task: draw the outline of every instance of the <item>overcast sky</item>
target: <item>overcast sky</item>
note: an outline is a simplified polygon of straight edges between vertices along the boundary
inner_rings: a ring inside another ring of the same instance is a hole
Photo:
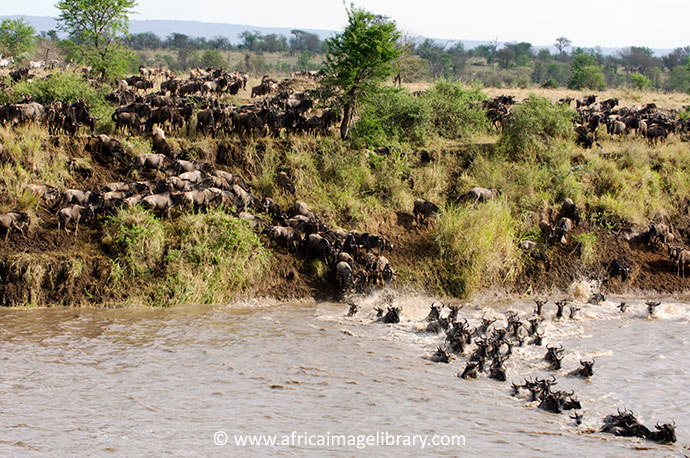
[[[395,20],[400,29],[414,35],[444,39],[524,41],[537,45],[551,45],[558,36],[565,36],[572,40],[574,46],[599,47],[647,46],[653,48],[671,48],[690,45],[690,0],[625,1],[621,2],[595,0],[564,1],[554,0],[430,0],[416,1],[390,0],[354,1],[353,3],[375,13],[385,15]],[[342,30],[348,20],[341,0],[139,0],[133,19],[191,20],[252,25],[257,26]],[[40,0],[18,1],[2,0],[2,15],[20,14],[46,16],[57,16],[56,0]]]

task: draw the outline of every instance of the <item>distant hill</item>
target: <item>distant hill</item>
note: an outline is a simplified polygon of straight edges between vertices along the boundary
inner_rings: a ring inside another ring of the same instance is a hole
[[[164,38],[173,33],[179,33],[194,37],[210,38],[214,36],[224,36],[233,44],[240,43],[239,34],[245,31],[257,31],[264,35],[276,33],[288,37],[295,28],[279,27],[264,27],[249,25],[218,23],[211,23],[195,21],[161,20],[130,20],[130,33],[137,33],[152,32],[160,37]],[[43,16],[23,16],[38,32],[56,29],[56,18]],[[433,39],[439,43],[446,43],[452,45],[461,41],[466,49],[471,49],[477,46],[490,43],[487,41],[469,40],[451,40]],[[299,29],[307,32],[317,34],[322,40],[333,35],[338,31],[318,29]],[[603,55],[613,55],[622,48],[601,47]],[[553,45],[544,45],[532,44],[535,49],[547,48],[553,53],[557,52]],[[655,55],[660,56],[670,53],[671,49],[653,49]],[[12,16],[0,16],[0,19],[8,18],[15,19],[22,16],[16,15]]]
[[[264,35],[273,34],[280,34],[289,37],[295,28],[263,27],[248,25],[217,23],[210,23],[194,21],[162,20],[130,20],[130,33],[137,33],[152,32],[160,37],[164,38],[173,33],[179,33],[194,37],[210,38],[214,36],[222,36],[227,38],[231,43],[236,44],[240,43],[239,34],[245,31],[257,31]],[[44,16],[23,16],[38,32],[56,29],[56,18]],[[307,32],[317,34],[322,40],[335,34],[335,31],[314,29],[299,29]],[[0,19],[8,18],[15,19],[22,16],[0,16]]]

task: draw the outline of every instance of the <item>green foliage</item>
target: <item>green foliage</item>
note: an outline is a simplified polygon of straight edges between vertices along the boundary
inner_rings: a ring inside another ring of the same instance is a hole
[[[504,128],[500,141],[500,146],[505,149],[511,159],[518,159],[530,154],[544,152],[557,139],[569,139],[572,135],[572,120],[574,113],[570,108],[559,104],[553,104],[547,99],[530,94],[529,101],[515,106],[509,123]]]
[[[55,7],[61,12],[58,19],[58,28],[69,33],[72,43],[72,55],[81,54],[86,61],[93,67],[93,71],[104,77],[108,77],[121,75],[126,70],[133,53],[123,47],[118,35],[122,34],[127,35],[129,28],[129,16],[136,4],[136,0],[59,0]]]
[[[650,83],[650,79],[644,75],[639,73],[633,73],[630,76],[632,87],[639,90],[643,90],[648,87]]]
[[[521,269],[520,256],[517,245],[515,222],[507,205],[500,199],[483,204],[461,207],[448,206],[439,216],[437,224],[433,231],[434,242],[438,251],[438,259],[442,260],[441,273],[443,285],[447,292],[458,297],[468,297],[483,287],[505,284],[515,278]]]
[[[488,122],[484,111],[471,104],[486,97],[477,88],[466,90],[460,83],[440,80],[422,95],[412,95],[408,91],[389,87],[380,89],[366,98],[355,129],[354,138],[363,141],[368,146],[378,146],[400,142],[424,145],[435,136],[452,139],[464,139],[473,134],[484,132],[488,129]]]
[[[573,76],[568,84],[569,89],[581,90],[583,89],[598,90],[603,90],[606,86],[606,82],[601,67],[594,65],[588,65],[575,70]]]
[[[688,65],[684,65],[676,66],[671,72],[668,79],[665,84],[665,89],[670,90],[677,91],[685,93],[690,93],[690,64]]]
[[[429,102],[422,98],[413,96],[404,90],[387,87],[368,95],[353,134],[356,139],[362,139],[367,146],[379,146],[388,144],[392,141],[402,141],[417,144],[423,144],[431,126],[431,110]]]
[[[551,89],[555,89],[559,87],[559,85],[558,81],[553,78],[550,78],[540,86],[543,88]]]
[[[129,278],[151,273],[160,268],[165,250],[166,233],[163,224],[150,213],[139,207],[132,207],[119,210],[116,216],[109,217],[105,225],[103,243],[110,247],[110,251],[116,257],[115,261],[124,271]]]
[[[341,125],[341,138],[348,138],[350,125],[355,109],[362,99],[376,90],[384,79],[392,74],[394,70],[393,62],[401,55],[401,49],[397,45],[399,34],[393,21],[358,8],[353,4],[347,9],[348,23],[344,31],[325,41],[327,52],[323,73],[322,85],[326,92],[338,94],[344,107],[343,121]]]
[[[32,100],[42,104],[49,104],[55,101],[59,101],[63,103],[70,103],[79,99],[83,99],[92,106],[96,105],[107,104],[102,94],[95,89],[79,75],[71,72],[54,72],[50,78],[44,79],[36,79],[29,81],[23,81],[14,85],[12,91],[14,100],[18,100],[29,96]]]
[[[28,51],[32,49],[35,43],[35,29],[22,18],[15,19],[3,19],[0,25],[0,54],[7,56],[11,56],[16,57],[20,54]]]
[[[581,261],[586,265],[590,265],[594,263],[596,259],[597,239],[596,234],[589,232],[574,235],[573,238],[578,248]]]
[[[191,303],[221,303],[228,302],[241,290],[259,281],[271,264],[271,256],[247,222],[236,218],[220,209],[215,209],[202,214],[186,214],[177,219],[170,229],[171,237],[166,257],[167,271],[166,282],[170,304]]]
[[[202,66],[206,68],[210,67],[215,68],[225,68],[229,66],[226,60],[218,50],[208,50],[203,53],[201,58],[201,62]]]
[[[488,127],[488,122],[484,110],[472,104],[486,98],[478,86],[467,90],[458,82],[452,82],[444,80],[439,80],[426,92],[425,96],[429,101],[433,127],[437,134],[446,138],[464,138],[471,134],[486,131]]]

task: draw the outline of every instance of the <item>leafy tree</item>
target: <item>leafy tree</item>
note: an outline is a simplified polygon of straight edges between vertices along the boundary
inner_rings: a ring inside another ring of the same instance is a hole
[[[245,30],[238,35],[242,41],[239,47],[246,50],[251,51],[255,51],[257,43],[260,39],[262,35],[259,31],[249,31]]]
[[[132,34],[125,38],[125,43],[134,50],[153,49],[158,49],[162,47],[162,43],[159,37],[155,34],[151,32],[144,32],[146,33]]]
[[[565,48],[569,47],[572,43],[573,42],[569,39],[563,36],[556,38],[555,48],[559,51],[559,55],[563,58],[565,50]]]
[[[22,18],[13,20],[11,19],[4,19],[0,24],[0,53],[12,56],[16,56],[31,49],[34,44],[35,29]]]
[[[583,89],[602,90],[606,87],[606,83],[602,69],[602,68],[596,65],[588,65],[582,67],[575,71],[568,85],[569,88],[579,90]]]
[[[232,46],[227,38],[222,36],[215,36],[208,40],[208,45],[210,49],[223,50],[231,50]]]
[[[685,47],[680,47],[676,48],[670,53],[666,55],[661,58],[665,66],[671,71],[679,65],[683,65],[687,62],[690,57],[690,45]]]
[[[515,55],[514,59],[518,66],[522,66],[527,65],[531,59],[533,55],[532,44],[525,42],[521,42],[519,43],[506,43],[505,48],[511,49]]]
[[[85,58],[102,77],[117,75],[124,72],[133,53],[125,49],[118,38],[120,34],[127,35],[129,30],[129,16],[136,5],[136,0],[59,0],[56,6],[60,13],[58,20],[58,28],[69,33],[70,39],[77,45],[79,50]]]
[[[506,69],[510,67],[513,62],[516,58],[516,55],[514,49],[506,46],[500,50],[496,54],[496,59],[498,60],[500,68]]]
[[[400,55],[402,51],[397,44],[400,35],[394,22],[385,17],[368,12],[351,4],[347,11],[348,23],[343,32],[325,41],[327,52],[322,83],[326,92],[337,93],[342,101],[344,110],[340,131],[342,139],[348,138],[350,126],[356,107],[365,96],[377,91],[384,79],[394,72],[394,62]]]
[[[645,47],[639,47],[631,46],[633,47],[625,48],[618,52],[623,68],[629,73],[635,72],[644,73],[649,68],[655,66],[660,66],[660,62],[659,59],[655,58],[652,49]]]
[[[302,70],[311,68],[310,67],[311,53],[309,50],[305,50],[303,51],[302,51],[297,61],[297,69]]]
[[[630,77],[632,85],[635,89],[644,90],[650,83],[650,79],[644,75],[639,73],[632,73]]]
[[[179,33],[171,33],[166,40],[166,47],[173,49],[179,49],[188,48],[192,46],[191,40],[187,35]]]
[[[202,66],[206,68],[210,67],[215,68],[224,68],[228,66],[226,59],[221,55],[220,51],[213,49],[215,50],[205,50],[201,58],[201,62]]]
[[[690,92],[690,61],[688,64],[676,66],[671,72],[667,81],[664,87],[668,90],[676,91],[686,93]]]
[[[451,56],[444,51],[444,46],[435,42],[430,39],[425,39],[422,43],[418,45],[415,51],[417,55],[427,60],[432,77],[437,78],[443,76],[447,76],[447,72],[450,66]]]
[[[290,52],[293,53],[304,51],[308,51],[312,53],[319,53],[323,52],[323,44],[317,34],[307,32],[300,30],[292,30],[291,33],[294,36],[289,39]]]

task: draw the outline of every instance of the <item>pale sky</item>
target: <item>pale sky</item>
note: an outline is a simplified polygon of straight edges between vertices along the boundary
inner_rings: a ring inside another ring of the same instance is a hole
[[[690,45],[690,0],[657,0],[652,2],[636,0],[621,2],[594,0],[565,1],[553,0],[431,0],[415,1],[393,0],[354,1],[354,3],[372,12],[388,16],[395,21],[400,29],[413,35],[444,39],[489,40],[496,38],[501,42],[524,41],[537,45],[552,45],[557,37],[565,36],[572,40],[574,46],[590,47],[595,46],[609,47],[646,46],[653,48],[671,48]],[[252,25],[257,26],[342,30],[347,21],[342,0],[139,0],[133,19],[191,20]],[[57,17],[56,0],[31,0],[24,2],[1,0],[3,4],[0,10],[3,15],[19,14]]]

